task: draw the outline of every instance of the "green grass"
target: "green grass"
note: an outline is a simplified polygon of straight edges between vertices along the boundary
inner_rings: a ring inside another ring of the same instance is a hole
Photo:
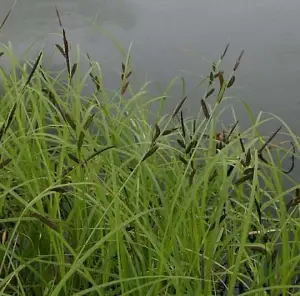
[[[202,83],[203,87],[199,101],[199,115],[195,118],[186,118],[180,108],[189,101],[184,94],[172,113],[167,115],[163,107],[168,93],[150,99],[146,84],[136,91],[131,87],[131,71],[129,53],[120,67],[122,75],[119,89],[113,93],[106,91],[99,63],[91,61],[90,72],[82,74],[80,70],[80,51],[76,63],[70,61],[66,36],[63,45],[57,47],[66,59],[67,80],[62,80],[62,73],[51,75],[40,67],[43,59],[42,52],[37,60],[16,74],[18,62],[9,48],[3,47],[4,55],[11,59],[12,71],[1,70],[2,90],[0,105],[0,179],[0,217],[1,233],[0,256],[0,290],[2,295],[229,295],[300,295],[300,221],[299,217],[300,185],[285,170],[298,159],[300,142],[296,134],[279,118],[274,115],[260,113],[256,119],[245,104],[254,125],[243,131],[234,117],[223,142],[216,139],[226,92],[234,82],[241,55],[228,78],[220,69],[227,50],[213,66],[212,71]],[[270,138],[259,135],[259,127],[271,120],[280,127]],[[290,137],[291,144],[277,143],[276,147],[270,146],[280,134]],[[94,82],[94,93],[88,96],[81,95],[87,82]],[[153,106],[160,106],[156,123],[151,124]]]

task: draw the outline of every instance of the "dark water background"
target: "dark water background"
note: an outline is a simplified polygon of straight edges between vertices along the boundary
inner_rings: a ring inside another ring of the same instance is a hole
[[[16,53],[22,55],[32,43],[37,42],[36,52],[44,41],[46,53],[53,54],[53,44],[57,41],[61,42],[58,24],[54,7],[57,6],[61,13],[63,22],[75,50],[76,44],[80,44],[82,51],[87,52],[102,64],[108,87],[114,87],[119,80],[121,56],[110,40],[101,32],[100,27],[108,30],[126,51],[132,41],[132,54],[134,70],[138,73],[137,82],[141,84],[149,80],[157,82],[164,89],[174,76],[185,76],[188,88],[193,88],[202,77],[208,74],[212,61],[218,58],[226,44],[230,41],[230,49],[223,68],[227,72],[231,71],[233,65],[242,48],[246,51],[238,72],[238,76],[233,95],[248,102],[254,112],[263,111],[273,112],[280,116],[293,128],[299,127],[298,116],[300,109],[299,83],[300,79],[300,41],[299,20],[300,4],[299,0],[255,0],[251,1],[229,0],[225,1],[215,0],[150,0],[20,0],[15,5],[12,15],[5,27],[0,41],[5,44],[10,40]],[[15,0],[3,0],[0,5],[0,20],[6,13],[13,4]],[[199,106],[199,98],[194,94],[189,100],[186,108],[194,112]],[[62,60],[59,54],[55,54],[49,64],[55,68],[62,66]],[[174,105],[176,97],[168,102],[170,107]]]

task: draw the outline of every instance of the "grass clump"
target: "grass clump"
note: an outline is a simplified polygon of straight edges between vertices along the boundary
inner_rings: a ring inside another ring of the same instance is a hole
[[[1,123],[0,132],[0,212],[1,234],[0,255],[0,290],[2,295],[268,295],[299,295],[300,185],[289,175],[299,154],[299,139],[283,121],[274,116],[263,119],[261,113],[248,130],[241,131],[237,120],[225,131],[218,132],[221,104],[228,88],[232,87],[243,53],[239,56],[228,79],[220,68],[228,46],[217,62],[212,64],[212,71],[204,80],[207,86],[199,103],[199,115],[194,119],[187,119],[181,109],[189,98],[184,95],[172,113],[158,118],[152,126],[149,121],[151,107],[154,102],[164,101],[166,95],[146,100],[147,85],[135,92],[130,84],[131,72],[129,54],[120,67],[121,82],[119,90],[112,94],[105,90],[100,65],[89,58],[90,68],[86,76],[80,76],[80,60],[72,64],[66,32],[61,23],[63,45],[55,45],[66,60],[67,81],[42,70],[43,51],[32,65],[25,65],[19,77],[2,69],[1,76],[3,83],[0,118]],[[268,138],[260,137],[258,127],[273,118],[282,125]],[[273,141],[284,129],[289,136],[291,148],[280,145],[274,146]],[[94,85],[94,94],[83,96],[82,91],[89,79]],[[285,158],[292,162],[290,168],[281,168]]]

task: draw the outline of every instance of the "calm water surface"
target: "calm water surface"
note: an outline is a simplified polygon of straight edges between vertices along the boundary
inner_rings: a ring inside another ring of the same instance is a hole
[[[119,83],[120,54],[113,44],[100,28],[104,29],[112,35],[126,51],[132,41],[132,53],[134,70],[139,74],[136,79],[141,84],[148,80],[156,81],[163,90],[174,76],[185,76],[188,88],[193,88],[210,69],[211,62],[219,56],[226,44],[230,41],[230,50],[223,68],[227,72],[231,70],[236,58],[242,49],[246,51],[238,73],[233,95],[246,101],[255,113],[261,110],[276,113],[295,129],[299,126],[298,116],[300,109],[299,83],[300,79],[300,35],[299,26],[300,0],[254,0],[250,1],[232,0],[223,1],[217,0],[48,0],[18,0],[1,37],[1,42],[6,43],[11,40],[15,52],[21,55],[36,41],[38,47],[43,43],[48,54],[54,53],[53,44],[61,41],[59,28],[55,12],[55,5],[60,10],[63,22],[75,50],[76,44],[80,44],[82,51],[88,53],[102,64],[107,86],[113,88]],[[0,18],[2,19],[15,0],[5,0],[0,3]],[[199,98],[195,94],[189,98],[187,109],[199,110]],[[51,61],[51,67],[62,67],[62,57],[56,52]],[[168,101],[170,108],[174,106],[179,98],[179,93],[176,99]],[[179,84],[173,93],[179,91]],[[237,108],[242,108],[240,103]]]

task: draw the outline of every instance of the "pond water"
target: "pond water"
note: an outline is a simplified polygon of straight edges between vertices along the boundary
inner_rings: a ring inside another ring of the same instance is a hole
[[[245,53],[237,74],[237,81],[231,94],[246,101],[255,113],[262,111],[273,112],[280,116],[295,130],[298,126],[298,114],[300,110],[300,99],[298,87],[300,80],[300,43],[299,22],[300,0],[254,0],[250,1],[232,0],[222,1],[216,0],[100,0],[19,0],[14,7],[13,12],[3,30],[0,41],[5,44],[11,40],[15,52],[21,55],[36,41],[39,47],[44,42],[46,52],[50,53],[54,52],[54,43],[61,42],[60,32],[54,6],[59,9],[74,51],[76,44],[80,44],[82,52],[88,52],[94,60],[101,62],[107,86],[113,88],[119,84],[121,56],[111,40],[104,33],[103,29],[114,37],[126,51],[132,41],[132,59],[137,81],[141,84],[149,80],[156,82],[157,89],[165,89],[174,76],[182,76],[186,78],[188,88],[192,89],[211,68],[211,62],[220,56],[226,44],[230,41],[230,48],[223,67],[226,73],[230,72],[240,51],[244,49]],[[201,92],[190,96],[185,110],[197,111],[200,107],[199,100]],[[16,0],[5,0],[0,3],[0,19],[2,19]],[[177,95],[167,103],[173,108],[180,98],[180,83],[172,94]],[[50,66],[60,68],[63,62],[59,53],[53,56]],[[237,104],[237,110],[243,110],[242,104]],[[240,115],[239,119],[243,121],[244,116]]]

